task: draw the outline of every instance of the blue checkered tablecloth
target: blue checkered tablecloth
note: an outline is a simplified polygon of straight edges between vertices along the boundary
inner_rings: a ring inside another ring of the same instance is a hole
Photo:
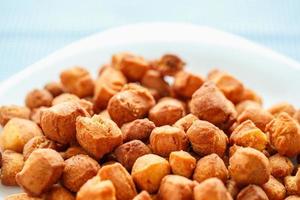
[[[200,25],[210,26],[216,28],[240,35],[269,47],[292,58],[300,61],[300,0],[211,0],[207,1],[191,0],[153,0],[149,1],[143,0],[130,0],[126,1],[118,0],[0,0],[0,81],[10,76],[20,70],[52,52],[72,42],[89,35],[115,26],[131,23],[146,22],[168,21],[175,22],[188,22]]]

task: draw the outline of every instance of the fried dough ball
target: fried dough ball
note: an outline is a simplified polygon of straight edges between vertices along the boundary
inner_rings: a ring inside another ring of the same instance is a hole
[[[169,174],[170,174],[170,166],[167,160],[157,155],[153,154],[148,154],[138,158],[135,162],[133,166],[131,174],[133,178],[134,181],[139,189],[144,190],[145,190],[150,193],[155,193],[159,188],[160,183],[163,177]]]
[[[208,155],[212,153],[218,154],[221,158],[224,154],[227,146],[228,140],[228,139],[224,132],[217,127],[210,123],[206,121],[199,120],[195,120],[187,132],[187,135],[194,151],[200,155]]]
[[[188,139],[184,131],[178,128],[167,125],[166,126],[162,126],[160,127],[154,128],[150,136],[150,142],[151,148],[154,153],[164,157],[169,156],[170,153],[174,151],[183,150],[187,150],[189,143]]]
[[[160,72],[164,75],[174,76],[175,74],[183,69],[185,64],[179,57],[173,54],[165,54],[154,64],[154,68]]]
[[[101,118],[100,116],[95,115],[91,118],[87,117],[81,117],[77,118],[76,125],[76,131],[77,129],[76,137],[79,144],[91,155],[97,159],[102,158],[105,154],[110,152],[116,147],[122,143],[122,135],[121,131],[118,127],[112,120],[108,119]]]
[[[112,56],[112,66],[119,70],[125,75],[127,79],[133,82],[141,80],[143,76],[150,67],[150,65],[143,57],[134,55],[129,53],[119,53]]]
[[[243,185],[252,184],[256,184],[260,185],[266,183],[269,179],[271,173],[269,161],[268,159],[264,154],[259,151],[249,147],[245,147],[247,148],[241,148],[237,149],[235,153],[232,156],[229,161],[229,167],[228,167],[230,175],[234,181],[235,181],[239,184]]]
[[[283,177],[291,175],[291,172],[292,174],[294,168],[293,164],[290,159],[277,153],[269,158],[270,165],[271,169],[271,173],[274,177],[279,178],[283,178]]]
[[[53,97],[55,97],[62,94],[63,92],[64,94],[64,90],[62,84],[58,82],[50,82],[48,83],[44,86],[44,90],[45,89],[51,93]]]
[[[169,161],[172,171],[173,174],[184,176],[184,177],[189,178],[191,177],[196,166],[196,159],[191,155],[187,152],[183,151],[174,151],[172,152],[171,152],[169,157]]]
[[[265,149],[268,143],[267,136],[266,134],[262,132],[259,128],[257,128],[253,122],[249,120],[246,120],[236,127],[232,133],[231,132],[230,140],[231,144],[234,144],[245,147],[251,147],[261,151]]]
[[[32,138],[36,136],[41,136],[42,132],[38,125],[31,121],[26,119],[14,118],[12,118],[4,127],[1,134],[1,146],[3,150],[12,150],[17,152],[22,153],[24,145]]]
[[[273,117],[269,112],[265,110],[260,107],[253,106],[249,106],[245,108],[243,112],[240,113],[237,119],[237,123],[241,123],[247,120],[251,120],[256,126],[264,132],[266,132],[266,126],[273,118]]]
[[[283,184],[277,180],[277,179],[272,176],[270,176],[270,178],[268,182],[262,185],[263,190],[264,190],[267,195],[269,199],[270,200],[281,200],[285,198],[286,194],[286,190]]]
[[[173,85],[173,88],[176,94],[184,98],[191,98],[194,92],[201,87],[201,86],[204,82],[204,79],[201,77],[197,75],[185,71],[181,71],[177,73],[176,73]]]
[[[16,118],[29,119],[30,115],[30,109],[29,109],[26,107],[14,105],[11,105],[7,106],[0,106],[0,124],[1,126],[5,126],[8,121],[13,118]]]
[[[300,200],[300,196],[294,195],[290,195],[292,196],[289,196],[283,200]]]
[[[62,157],[61,157],[59,153],[51,149],[37,149],[31,153],[29,157],[25,162],[24,166],[21,172],[16,175],[16,180],[19,185],[29,194],[33,196],[39,196],[43,193],[49,190],[53,184],[57,182],[61,176],[64,168],[64,161]]]
[[[58,185],[56,185],[52,187],[49,191],[49,192],[46,193],[44,199],[47,200],[75,200],[75,196],[70,192],[66,189],[65,188]]]
[[[280,102],[282,103],[278,103],[270,107],[268,110],[271,114],[275,116],[281,113],[282,112],[287,112],[285,113],[289,114],[292,118],[293,116],[296,112],[296,110],[293,105],[290,104],[286,102]]]
[[[236,110],[238,114],[239,115],[246,109],[249,107],[262,108],[260,104],[254,101],[250,100],[244,100],[246,101],[242,101],[235,106]]]
[[[188,200],[193,199],[193,189],[195,185],[190,179],[181,176],[175,175],[166,175],[162,180],[158,193],[158,199],[163,200],[171,200],[169,199],[176,200]]]
[[[84,97],[91,96],[93,95],[94,87],[94,82],[90,74],[85,68],[76,66],[65,70],[61,72],[60,77],[61,82],[66,91],[76,95],[77,96],[81,98]]]
[[[118,200],[130,200],[134,198],[137,194],[136,188],[132,178],[130,175],[122,165],[118,163],[113,163],[115,164],[111,164],[103,166],[99,171],[98,176],[99,176],[101,180],[110,180],[113,184],[116,190],[116,196]]]
[[[254,101],[261,105],[263,104],[263,100],[262,99],[257,93],[252,90],[248,88],[244,88],[244,90],[242,96],[241,101],[244,101],[249,100]]]
[[[86,155],[79,154],[74,156],[70,158],[65,161],[65,166],[63,171],[62,180],[62,184],[71,191],[73,192],[77,192],[84,183],[91,178],[95,176],[100,168],[100,165],[93,159]]]
[[[266,129],[271,146],[277,150],[279,154],[291,157],[295,156],[300,153],[300,147],[299,143],[300,139],[300,127],[298,123],[290,116],[286,113],[284,112],[279,114],[278,115],[278,116],[271,121],[267,126]]]
[[[284,179],[284,184],[288,195],[300,195],[300,170],[299,167],[295,176],[286,176]]]
[[[171,97],[167,97],[162,99],[150,110],[149,115],[149,119],[154,122],[156,126],[171,125],[184,116],[185,116],[185,108],[182,102],[176,99],[170,98]]]
[[[160,97],[170,96],[171,92],[171,88],[169,84],[164,79],[163,75],[158,71],[152,70],[148,70],[144,75],[141,81],[141,84],[147,88],[148,88],[153,91],[152,92],[152,93],[156,93],[157,99],[162,98]]]
[[[151,196],[150,195],[147,191],[143,191],[141,192],[136,196],[132,199],[134,200],[152,200]]]
[[[131,141],[130,141],[121,145],[115,149],[114,153],[118,162],[119,162],[129,171],[130,171],[133,165],[137,158],[138,158],[141,156],[151,153],[151,151],[148,146],[139,140],[133,140]]]
[[[77,117],[82,116],[90,116],[87,112],[78,102],[74,101],[69,101],[55,105],[50,108],[43,110],[41,117],[41,126],[44,132],[45,136],[54,141],[58,142],[62,144],[67,144],[75,140],[76,136],[76,129],[75,125]]]
[[[268,196],[266,194],[262,189],[262,188],[256,185],[248,185],[248,186],[242,189],[239,193],[236,199],[239,200],[253,200],[251,199],[260,200],[269,200]]]
[[[101,181],[100,178],[101,177],[96,176],[95,177],[87,181],[80,189],[77,194],[76,200],[116,200],[116,191],[113,184],[110,180]]]
[[[298,110],[297,110],[293,117],[294,117],[294,118],[300,125],[300,109]]]
[[[152,131],[155,127],[155,124],[151,121],[149,119],[145,118],[146,119],[137,119],[131,122],[123,124],[121,128],[122,133],[124,142],[134,140],[138,140],[147,141]]]
[[[34,197],[29,196],[27,193],[21,193],[17,194],[11,194],[13,195],[6,196],[4,200],[43,200],[42,198]]]
[[[126,77],[118,70],[115,69],[111,67],[106,67],[97,79],[95,83],[94,97],[93,98],[95,105],[96,110],[101,110],[106,108],[110,99],[116,94],[121,91],[122,87],[127,83]]]
[[[243,92],[244,92],[244,87],[242,83],[237,79],[230,74],[216,69],[211,71],[210,71],[208,75],[208,80],[209,80],[215,83],[217,87],[221,90],[226,97],[227,98],[235,104],[241,101]]]
[[[53,106],[64,102],[73,101],[79,100],[81,99],[77,96],[73,94],[69,93],[64,93],[62,94],[61,94],[57,96],[53,99],[52,104]]]
[[[230,194],[233,199],[235,199],[240,190],[240,189],[238,185],[234,180],[230,179],[231,180],[227,180],[226,185],[227,190]]]
[[[220,90],[211,82],[205,82],[193,95],[190,104],[191,113],[198,117],[199,119],[207,121],[217,126],[221,129],[227,129],[235,122],[237,115],[233,104],[228,100],[226,98]]]
[[[199,182],[202,182],[207,179],[214,177],[218,178],[225,183],[228,177],[228,171],[225,165],[223,160],[216,154],[211,154],[202,158],[198,161],[193,175],[193,179]]]
[[[43,110],[49,108],[47,107],[41,106],[41,107],[33,109],[32,110],[30,116],[30,120],[34,122],[38,125],[40,126],[41,116],[41,114]]]
[[[145,117],[150,109],[156,103],[153,97],[146,88],[133,83],[125,86],[122,91],[113,96],[109,101],[107,109],[111,118],[120,126],[125,123],[130,122],[137,119]]]
[[[194,188],[194,200],[232,200],[232,198],[226,189],[222,181],[217,178],[210,178],[202,182]]]
[[[37,108],[43,106],[48,107],[52,105],[52,103],[53,97],[51,93],[44,89],[35,89],[31,91],[27,94],[27,95],[25,99],[25,103],[28,108],[32,109]]]
[[[185,132],[187,132],[187,131],[193,123],[195,121],[199,119],[194,115],[192,114],[189,114],[185,116],[176,121],[173,126],[176,127],[177,127],[181,129]]]
[[[17,186],[17,184],[15,178],[16,174],[20,172],[22,169],[24,164],[23,155],[10,150],[7,150],[2,153],[2,161],[1,166],[2,164],[1,173],[1,182],[3,185],[10,186]]]
[[[27,159],[29,156],[34,150],[44,148],[48,148],[56,150],[57,148],[57,146],[55,142],[46,138],[45,136],[36,136],[31,139],[24,145],[23,152],[24,160],[28,160]]]
[[[60,152],[60,153],[64,160],[68,159],[72,157],[80,154],[87,155],[87,153],[81,146],[73,145],[75,146],[71,146],[64,152]]]

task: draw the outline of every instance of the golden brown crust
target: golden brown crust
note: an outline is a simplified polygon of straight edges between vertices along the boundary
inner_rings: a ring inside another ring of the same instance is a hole
[[[13,195],[6,196],[4,200],[43,200],[43,198],[33,197],[30,196],[26,193],[20,193],[16,194],[11,194]]]
[[[277,180],[277,179],[272,176],[270,176],[270,178],[268,182],[262,185],[262,189],[264,190],[267,195],[269,199],[270,200],[281,200],[285,198],[286,194],[286,190],[283,184]]]
[[[122,165],[118,163],[113,163],[115,164],[111,164],[103,166],[99,171],[98,176],[99,176],[101,180],[110,180],[113,184],[116,190],[116,196],[118,200],[130,200],[134,198],[137,194],[136,188],[132,178],[130,175]]]
[[[277,153],[269,158],[270,165],[271,169],[271,173],[274,177],[279,178],[283,178],[283,177],[291,175],[291,172],[292,174],[294,168],[293,164],[289,158],[281,155]]]
[[[290,104],[286,102],[281,102],[279,103],[278,103],[270,107],[268,110],[271,114],[275,116],[281,113],[281,112],[285,112],[291,116],[292,118],[293,116],[296,112],[296,110],[293,105]]]
[[[217,127],[210,123],[206,121],[198,120],[196,120],[188,130],[187,135],[194,151],[199,154],[202,155],[207,155],[213,153],[218,154],[221,158],[224,154],[227,146],[228,140],[228,139],[224,132]]]
[[[63,187],[58,185],[53,185],[50,190],[45,194],[44,199],[45,200],[75,200],[75,196],[69,191]]]
[[[249,147],[245,147],[247,148],[240,148],[236,150],[236,151],[229,160],[230,164],[228,168],[230,175],[234,181],[241,185],[253,184],[257,184],[260,185],[266,183],[269,179],[271,171],[269,161],[267,157],[262,153],[259,151]]]
[[[237,198],[237,200],[249,200],[253,199],[258,200],[269,200],[268,196],[266,194],[262,189],[262,188],[256,185],[248,185],[248,186],[241,190],[238,195]]]
[[[62,180],[62,184],[71,191],[73,192],[77,192],[84,183],[91,178],[95,176],[100,168],[100,165],[93,159],[86,155],[79,154],[74,156],[70,158],[65,161],[65,166],[63,171]]]
[[[100,116],[95,115],[91,118],[87,117],[81,117],[77,118],[76,125],[76,131],[77,129],[76,137],[79,144],[91,155],[97,159],[102,158],[104,154],[111,152],[116,147],[122,143],[122,135],[121,131],[118,127],[112,120],[108,119],[101,118]]]
[[[299,143],[300,139],[300,127],[298,123],[290,116],[286,113],[284,112],[279,114],[278,115],[278,116],[271,121],[266,127],[266,129],[271,146],[275,148],[281,155],[285,155],[286,156],[291,157],[295,156],[300,153],[300,147]]]
[[[212,82],[205,82],[193,95],[190,105],[191,113],[198,117],[200,119],[205,120],[215,125],[224,130],[229,128],[235,121],[237,116],[234,106],[222,93]]]
[[[93,95],[94,87],[94,81],[93,81],[91,76],[87,70],[85,68],[76,66],[65,70],[61,72],[60,77],[61,82],[66,92],[69,92],[81,98],[84,97],[91,96]]]
[[[76,129],[75,125],[77,116],[90,116],[85,109],[81,107],[80,103],[73,101],[66,102],[55,105],[50,108],[43,110],[41,117],[41,126],[43,130],[45,135],[52,140],[53,140],[62,144],[67,144],[75,140],[76,136]]]
[[[150,195],[147,191],[141,191],[138,195],[133,198],[133,200],[152,200],[151,196]]]
[[[37,108],[43,106],[47,107],[51,106],[53,98],[52,94],[47,90],[43,89],[35,89],[31,91],[27,94],[25,101],[26,106],[31,109]]]
[[[263,100],[262,99],[256,92],[248,88],[244,88],[244,90],[242,96],[241,101],[249,100],[257,102],[260,106],[261,105],[263,104]]]
[[[169,161],[172,171],[173,174],[183,176],[187,178],[190,178],[192,175],[196,166],[196,159],[191,155],[187,152],[183,151],[174,151],[172,152],[171,152],[169,157]]]
[[[195,121],[199,119],[194,115],[192,114],[187,114],[189,115],[186,115],[178,120],[172,125],[175,127],[177,127],[181,129],[185,132],[187,132],[187,131],[193,123]]]
[[[236,110],[239,116],[246,108],[251,107],[262,108],[262,106],[258,103],[254,101],[250,100],[244,100],[246,101],[242,101],[235,106]]]
[[[2,165],[1,170],[1,182],[3,185],[10,186],[16,186],[18,185],[15,179],[16,174],[20,172],[22,169],[24,164],[23,155],[10,150],[7,150],[2,153],[2,157],[1,164]]]
[[[239,186],[238,185],[234,180],[230,179],[231,180],[227,180],[226,185],[227,190],[233,199],[235,199],[238,194],[240,190]]]
[[[48,90],[52,95],[54,97],[55,97],[65,92],[64,91],[62,84],[59,82],[50,82],[48,83],[44,86],[44,89]]]
[[[79,100],[80,98],[77,96],[73,94],[69,93],[64,93],[62,94],[61,94],[57,96],[53,99],[52,104],[53,106],[61,103],[75,100]]]
[[[80,146],[74,145],[75,146],[71,146],[67,148],[64,152],[60,152],[60,154],[63,158],[65,160],[77,155],[81,154],[85,155],[89,154]]]
[[[58,181],[62,174],[64,166],[64,162],[62,158],[59,153],[51,149],[37,149],[31,153],[29,157],[25,162],[24,166],[21,172],[16,175],[16,180],[19,185],[29,194],[33,196],[39,196],[43,193],[49,190],[53,184],[54,184]]]
[[[26,107],[14,105],[11,105],[7,106],[0,106],[0,124],[1,126],[5,126],[5,125],[10,119],[15,118],[29,119],[30,115],[30,109],[29,109]]]
[[[27,142],[24,146],[23,150],[24,160],[28,160],[27,159],[29,156],[34,150],[44,148],[48,148],[52,149],[57,150],[57,146],[55,142],[46,138],[45,136],[35,136]]]
[[[152,131],[155,127],[155,124],[151,121],[149,119],[145,118],[146,119],[137,119],[131,122],[123,124],[121,128],[122,133],[124,142],[134,140],[138,140],[147,141]]]
[[[121,145],[115,149],[114,153],[118,162],[119,162],[129,171],[130,171],[133,165],[137,158],[138,158],[141,156],[151,153],[151,151],[148,146],[141,141],[139,140],[134,140],[130,141]]]
[[[150,142],[151,148],[154,153],[164,157],[170,156],[169,155],[172,151],[187,150],[189,143],[188,139],[184,131],[178,128],[169,126],[170,125],[168,125],[159,127],[153,129],[150,136]]]
[[[183,69],[185,64],[179,57],[173,54],[164,54],[159,60],[154,63],[153,62],[153,67],[164,75],[174,76],[175,74]]]
[[[294,195],[290,195],[292,196],[289,196],[283,200],[300,200],[300,196]]]
[[[225,165],[223,160],[216,154],[211,154],[202,158],[198,161],[193,175],[193,179],[199,182],[202,182],[207,179],[215,177],[219,179],[225,183],[228,177],[228,171]]]
[[[144,190],[145,190],[150,193],[155,193],[159,188],[160,183],[163,177],[169,174],[170,174],[170,166],[167,160],[157,155],[153,154],[149,154],[142,156],[137,159],[133,166],[131,174],[136,185],[139,189]]]

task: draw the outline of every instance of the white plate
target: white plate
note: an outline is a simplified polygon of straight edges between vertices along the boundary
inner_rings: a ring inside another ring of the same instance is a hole
[[[179,54],[187,63],[188,70],[205,75],[212,67],[217,67],[233,74],[245,83],[248,87],[252,88],[262,95],[267,106],[280,101],[287,101],[292,103],[296,106],[300,107],[300,64],[288,58],[259,45],[234,35],[217,30],[205,27],[201,27],[189,24],[167,23],[154,23],[150,24],[138,24],[115,28],[105,31],[74,43],[40,61],[8,79],[0,84],[0,105],[11,104],[23,104],[24,97],[29,90],[41,87],[47,82],[53,80],[57,80],[60,71],[65,68],[76,65],[80,65],[86,67],[95,74],[100,65],[110,61],[111,54],[122,51],[130,51],[144,56],[147,58],[156,58],[167,52]],[[0,197],[15,191],[14,189],[0,186]]]

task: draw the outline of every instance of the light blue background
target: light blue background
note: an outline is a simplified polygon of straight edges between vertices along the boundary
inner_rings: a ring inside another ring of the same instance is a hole
[[[147,22],[168,21],[177,22],[186,22],[214,27],[223,30],[240,35],[269,47],[288,56],[300,61],[300,0],[209,0],[205,1],[187,0],[149,0],[145,1],[141,0],[0,0],[0,80],[7,78],[16,72],[44,57],[56,50],[72,42],[89,35],[116,26],[130,23]]]

